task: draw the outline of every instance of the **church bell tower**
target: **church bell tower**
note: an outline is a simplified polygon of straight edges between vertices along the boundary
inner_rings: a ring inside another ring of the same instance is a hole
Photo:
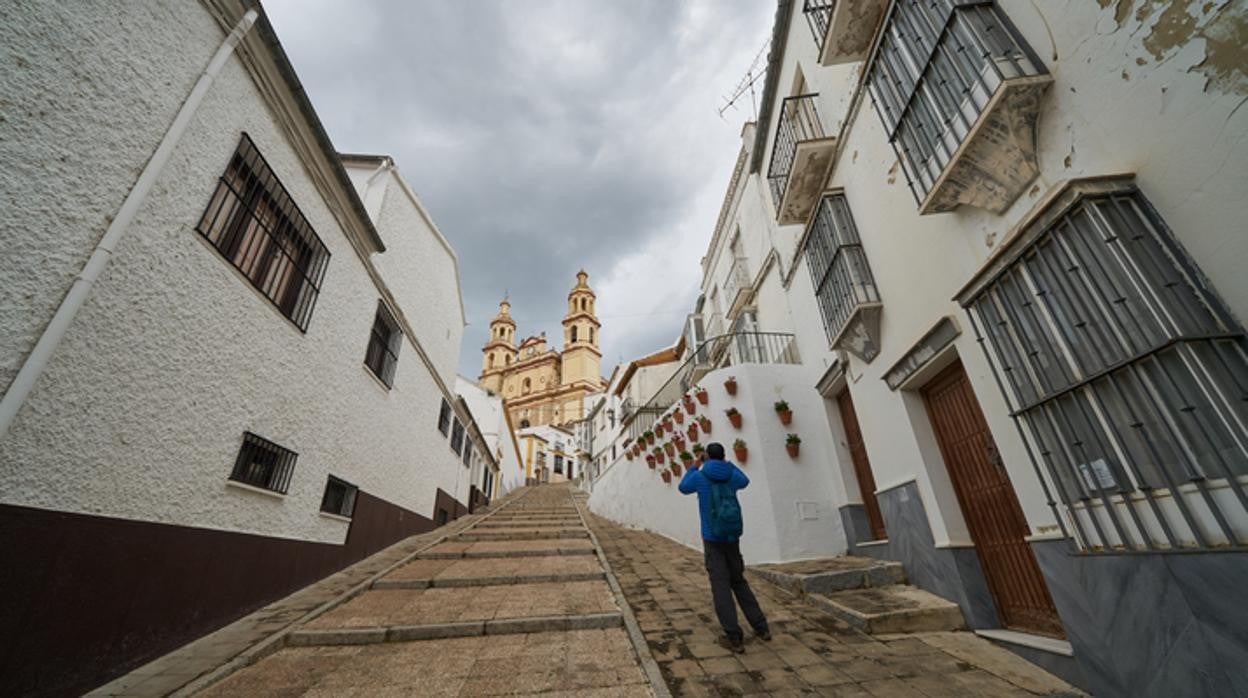
[[[509,312],[511,306],[508,299],[504,298],[500,303],[498,313],[490,323],[490,334],[483,348],[483,365],[479,380],[480,386],[499,395],[502,391],[504,371],[516,360],[517,350],[514,344],[516,325]]]
[[[587,283],[588,274],[582,269],[576,276],[577,282],[568,296],[568,310],[562,322],[564,329],[564,347],[561,359],[561,377],[563,386],[584,386],[594,393],[602,389],[600,340],[599,331],[601,326],[597,318],[595,305],[596,295]]]

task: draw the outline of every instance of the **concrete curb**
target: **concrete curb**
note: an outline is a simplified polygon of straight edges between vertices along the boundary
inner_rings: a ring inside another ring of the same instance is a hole
[[[573,494],[572,498],[582,522],[594,546],[594,550],[605,573],[607,581],[615,597],[617,605],[620,609],[623,623],[638,661],[649,682],[654,695],[658,698],[671,698],[671,692],[654,657],[608,560],[593,530],[588,524],[582,504]]]
[[[487,512],[480,518],[453,532],[447,532],[426,545],[407,555],[334,598],[315,608],[267,638],[241,652],[225,663],[185,684],[170,694],[171,698],[183,698],[203,690],[238,671],[253,664],[285,647],[291,634],[304,625],[369,589],[375,581],[415,559],[422,552],[447,541],[450,536],[472,528],[495,514],[508,508],[529,495],[532,490],[522,489],[519,495],[509,501],[500,502],[497,509]],[[394,545],[401,545],[401,540]]]

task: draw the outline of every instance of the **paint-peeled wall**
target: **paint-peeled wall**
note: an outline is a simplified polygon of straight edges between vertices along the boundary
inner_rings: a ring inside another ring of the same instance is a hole
[[[742,439],[748,448],[747,460],[740,466],[752,482],[739,496],[745,520],[745,534],[741,540],[742,553],[750,563],[773,562],[825,557],[845,552],[846,541],[835,502],[833,449],[824,421],[822,401],[812,388],[808,374],[801,367],[782,365],[738,365],[710,372],[698,383],[708,391],[708,405],[697,404],[694,416],[707,416],[712,422],[711,434],[699,434],[699,444],[723,443],[729,460],[736,460],[732,450],[735,439]],[[593,487],[589,505],[593,512],[623,524],[654,531],[692,547],[701,547],[696,497],[681,495],[676,488],[679,478],[673,476],[671,484],[663,483],[659,473],[669,462],[650,470],[643,456],[631,461],[622,456],[606,468]],[[794,413],[792,425],[781,425],[772,403],[786,399]],[[787,433],[798,433],[803,441],[798,458],[791,458],[784,447]],[[724,412],[732,406],[742,414],[742,428],[735,429]],[[723,383],[731,375],[738,380],[737,394],[730,397]]]

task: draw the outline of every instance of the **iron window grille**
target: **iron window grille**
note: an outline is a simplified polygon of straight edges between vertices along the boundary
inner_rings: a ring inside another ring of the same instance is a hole
[[[463,446],[465,432],[463,424],[456,418],[454,418],[450,441],[451,448],[457,455],[461,454]]]
[[[463,466],[470,466],[474,449],[472,439],[466,439],[464,445],[462,460]]]
[[[839,337],[852,317],[855,309],[863,304],[879,302],[879,295],[847,201],[841,193],[826,196],[821,200],[805,242],[805,254],[827,336],[831,342]]]
[[[826,39],[836,5],[836,0],[804,0],[803,7],[803,12],[808,25],[811,30],[816,46],[822,49]]]
[[[443,436],[447,436],[449,432],[451,423],[452,408],[446,399],[442,397],[438,420],[438,429]]]
[[[302,331],[306,332],[330,255],[328,251],[245,132],[196,229],[229,262]]]
[[[298,454],[250,432],[245,432],[242,444],[229,479],[234,481],[282,494],[287,493]]]
[[[326,513],[351,518],[353,514],[358,488],[353,485],[333,476],[329,475],[322,500],[320,510]]]
[[[1047,70],[992,0],[896,0],[886,18],[880,44],[869,69],[868,92],[904,170],[907,182],[917,203],[922,204],[1000,85],[1008,79],[1047,74]]]
[[[768,183],[776,209],[780,210],[800,143],[824,138],[824,132],[816,108],[815,103],[818,93],[809,93],[785,98],[781,104],[779,118],[768,169]]]
[[[1248,507],[1244,486],[1248,474],[1248,346],[1244,334],[1159,217],[1137,190],[1085,196],[1043,229],[1033,242],[966,303],[974,328],[1032,452],[1040,456],[1085,551],[1205,549],[1248,546],[1244,522]]]
[[[402,335],[397,323],[383,302],[379,301],[366,353],[365,364],[387,387],[392,387],[397,364],[398,355],[401,345]]]

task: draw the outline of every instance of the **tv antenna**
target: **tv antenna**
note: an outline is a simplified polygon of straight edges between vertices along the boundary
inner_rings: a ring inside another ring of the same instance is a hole
[[[757,106],[754,85],[765,76],[768,62],[765,58],[770,44],[770,39],[767,39],[756,54],[746,73],[737,84],[729,95],[723,96],[724,103],[717,111],[722,120],[726,111],[737,108],[737,104],[747,93],[750,99],[752,119],[757,121]]]

